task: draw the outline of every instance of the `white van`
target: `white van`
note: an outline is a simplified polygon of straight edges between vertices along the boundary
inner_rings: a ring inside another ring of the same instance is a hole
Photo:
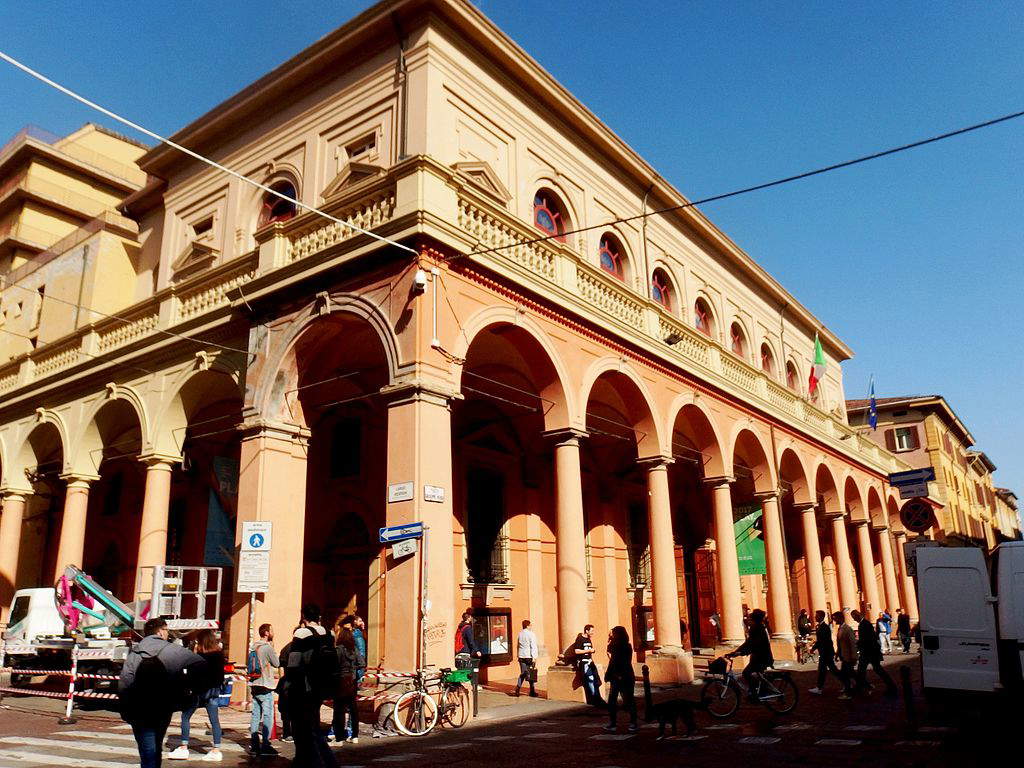
[[[982,550],[971,547],[922,547],[915,552],[919,602],[923,683],[926,690],[948,690],[988,692],[1020,685],[1021,641],[1024,637],[1024,542],[1013,542],[998,546],[991,576]]]

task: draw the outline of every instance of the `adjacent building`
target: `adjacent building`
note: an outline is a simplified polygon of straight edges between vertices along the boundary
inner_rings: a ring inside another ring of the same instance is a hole
[[[795,609],[916,609],[913,584],[904,567],[896,498],[885,477],[912,465],[847,424],[841,367],[851,350],[547,72],[469,3],[438,0],[403,0],[376,5],[176,133],[174,140],[328,215],[298,207],[162,145],[138,157],[139,176],[88,258],[113,251],[113,270],[84,270],[81,247],[67,249],[29,273],[12,269],[2,300],[36,295],[45,275],[43,326],[66,273],[81,276],[81,299],[53,305],[54,330],[0,364],[0,605],[14,587],[49,582],[66,563],[77,563],[123,597],[132,597],[137,569],[165,563],[222,565],[232,575],[243,522],[273,523],[269,590],[250,607],[249,595],[230,590],[223,603],[231,658],[244,659],[248,626],[270,621],[287,634],[304,600],[368,616],[370,664],[395,669],[450,663],[458,614],[472,607],[488,680],[515,678],[513,631],[527,617],[538,634],[549,694],[570,697],[572,674],[555,662],[585,624],[628,626],[656,679],[690,680],[693,650],[740,642],[745,609],[766,607],[779,653],[791,652]],[[400,558],[374,538],[379,528],[413,521],[428,529],[418,553]],[[827,358],[826,374],[814,398],[805,391],[817,333]],[[639,212],[672,207],[671,213],[637,220]]]
[[[1010,505],[1001,503],[992,477],[997,467],[984,452],[972,449],[974,438],[966,426],[941,395],[876,398],[877,428],[873,430],[868,426],[869,400],[852,400],[847,402],[850,424],[915,468],[934,467],[936,479],[929,489],[932,497],[937,500],[936,525],[931,533],[934,537],[945,541],[993,548],[999,542],[1020,538],[1020,521],[1015,512],[1009,513]]]

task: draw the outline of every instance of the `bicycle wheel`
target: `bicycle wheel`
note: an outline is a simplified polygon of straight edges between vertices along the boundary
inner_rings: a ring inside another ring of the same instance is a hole
[[[798,690],[795,684],[788,675],[768,678],[765,682],[769,687],[774,689],[766,695],[762,692],[762,701],[769,709],[782,714],[790,712],[796,707],[798,700]]]
[[[437,722],[438,712],[437,704],[433,698],[422,691],[413,690],[405,693],[396,701],[393,717],[396,726],[401,733],[408,736],[422,736],[430,732]]]
[[[446,694],[446,702],[442,719],[444,723],[454,728],[458,728],[466,723],[470,715],[471,707],[469,692],[463,684],[454,684],[449,687]]]
[[[706,682],[702,688],[701,697],[702,706],[713,718],[727,718],[736,712],[740,703],[740,696],[735,686],[720,679],[714,679]]]

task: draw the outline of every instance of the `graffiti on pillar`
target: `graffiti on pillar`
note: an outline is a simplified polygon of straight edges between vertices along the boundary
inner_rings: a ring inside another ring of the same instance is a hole
[[[425,640],[428,646],[433,646],[440,645],[446,642],[448,634],[446,623],[436,623],[427,626],[425,632]]]

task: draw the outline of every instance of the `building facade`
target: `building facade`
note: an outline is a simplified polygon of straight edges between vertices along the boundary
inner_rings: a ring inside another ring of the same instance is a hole
[[[847,402],[850,423],[915,468],[933,467],[937,478],[930,486],[930,494],[937,502],[936,523],[929,535],[940,540],[982,546],[990,550],[999,542],[1020,538],[1020,521],[1015,514],[1007,514],[999,502],[993,478],[996,466],[985,453],[972,449],[974,437],[941,395],[880,398],[876,400],[877,430],[868,428],[869,400],[852,400]]]
[[[302,209],[161,145],[138,160],[149,181],[118,208],[137,230],[120,305],[0,367],[0,443],[4,497],[0,529],[0,589],[45,582],[66,563],[78,563],[121,596],[132,596],[137,568],[163,563],[223,565],[232,574],[243,521],[273,522],[270,585],[249,616],[249,594],[229,592],[224,601],[230,656],[243,659],[249,623],[291,629],[302,601],[318,601],[330,616],[355,609],[368,618],[370,662],[392,669],[451,663],[457,615],[472,607],[485,651],[485,679],[515,678],[513,628],[529,617],[541,641],[541,665],[554,664],[585,623],[627,626],[657,679],[690,680],[693,649],[735,644],[742,639],[744,610],[765,606],[779,651],[791,650],[796,609],[917,609],[887,474],[910,466],[847,425],[840,365],[851,351],[695,208],[623,222],[643,211],[682,205],[684,198],[475,8],[462,2],[408,0],[375,6],[180,131],[174,139],[332,218]],[[374,529],[419,520],[428,531],[418,554],[399,558],[372,538]],[[805,392],[817,332],[828,358],[827,375],[814,399]],[[548,672],[549,694],[573,696],[564,667]]]

